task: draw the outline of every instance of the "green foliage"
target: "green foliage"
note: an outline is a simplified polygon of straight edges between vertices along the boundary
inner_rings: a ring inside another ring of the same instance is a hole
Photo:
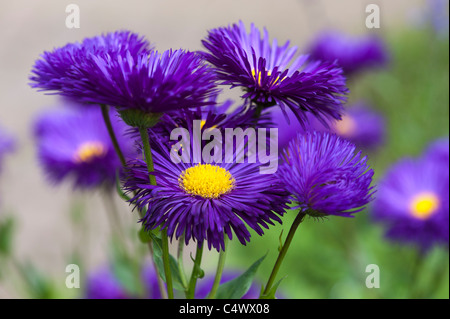
[[[219,286],[216,295],[216,299],[239,299],[246,294],[249,289],[250,288],[257,271],[260,265],[263,261],[267,255],[264,255],[250,266],[247,271],[242,274],[234,279],[227,282]]]

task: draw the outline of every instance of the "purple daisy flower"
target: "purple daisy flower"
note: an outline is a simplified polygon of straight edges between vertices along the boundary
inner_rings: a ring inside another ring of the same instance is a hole
[[[338,65],[341,66],[347,76],[349,76],[368,68],[381,67],[387,64],[388,60],[388,54],[385,44],[382,39],[374,35],[354,36],[336,32],[325,32],[316,39],[310,46],[310,53],[313,58],[324,61],[337,61]]]
[[[165,144],[153,152],[154,168],[153,174],[156,178],[157,186],[150,185],[149,176],[145,162],[139,159],[129,163],[127,171],[127,177],[124,184],[124,189],[136,195],[131,200],[135,205],[141,208],[148,205],[147,213],[141,221],[147,229],[154,229],[160,227],[167,230],[168,237],[177,239],[184,233],[186,245],[192,239],[200,245],[206,240],[209,248],[213,247],[219,251],[224,249],[224,236],[233,237],[233,231],[240,242],[244,245],[250,240],[250,233],[247,226],[253,229],[257,234],[262,235],[263,231],[262,227],[268,228],[268,224],[274,225],[273,221],[282,222],[278,215],[282,215],[287,207],[287,193],[274,174],[260,174],[260,163],[236,163],[233,158],[226,158],[220,163],[205,158],[204,153],[200,162],[196,163],[192,160],[184,160],[177,164],[172,159]],[[192,143],[192,155],[201,150],[193,138]],[[240,147],[235,153],[239,154]]]
[[[48,91],[68,96],[77,100],[78,98],[75,93],[71,95],[71,91],[81,79],[79,78],[80,72],[76,70],[84,65],[85,61],[89,59],[94,55],[105,53],[114,55],[120,53],[130,52],[131,56],[136,56],[141,53],[149,53],[150,50],[148,41],[136,34],[129,31],[118,31],[85,39],[81,42],[69,43],[62,47],[49,51],[44,52],[38,60],[34,64],[30,78],[32,87],[37,88],[44,91]]]
[[[333,62],[308,61],[308,55],[297,55],[297,47],[289,47],[289,41],[279,47],[275,38],[270,45],[268,31],[264,29],[263,37],[259,30],[252,24],[248,34],[242,21],[238,24],[209,31],[207,38],[201,42],[209,52],[202,53],[208,61],[217,68],[217,75],[222,84],[243,87],[245,92],[242,97],[261,106],[272,106],[278,104],[284,112],[287,107],[292,110],[301,124],[307,121],[306,113],[310,112],[320,119],[331,118],[339,119],[341,114],[348,90],[341,69]]]
[[[43,168],[50,180],[57,184],[66,179],[72,178],[75,187],[86,188],[96,187],[103,184],[114,185],[117,170],[120,170],[122,166],[113,146],[105,125],[98,125],[103,121],[100,108],[86,109],[67,108],[62,110],[47,112],[38,117],[34,124],[34,133],[37,141],[38,157]],[[136,152],[132,140],[125,136],[128,127],[121,121],[116,112],[111,112],[112,125],[117,134],[119,143],[126,157],[135,157]]]
[[[297,208],[310,215],[319,217],[330,215],[349,217],[362,210],[372,199],[373,189],[371,185],[373,174],[367,163],[367,157],[361,157],[361,152],[356,153],[354,144],[333,134],[317,132],[307,132],[297,136],[282,153],[283,161],[278,170],[277,174],[291,195],[292,202],[298,204]]]
[[[359,148],[368,149],[374,149],[383,143],[385,135],[385,121],[383,116],[379,113],[371,108],[366,103],[360,102],[346,108],[341,120],[337,121],[328,121],[328,126],[324,126],[321,122],[309,115],[309,124],[304,128],[292,121],[294,116],[290,111],[287,116],[292,120],[289,124],[281,111],[274,109],[272,113],[274,124],[278,128],[279,134],[279,147],[281,149],[287,146],[290,140],[294,138],[299,132],[312,131],[330,132],[348,140],[353,143]]]
[[[162,53],[154,51],[133,56],[129,51],[115,55],[99,54],[86,61],[86,68],[78,70],[82,77],[79,81],[72,83],[66,94],[78,96],[80,101],[114,106],[121,110],[134,109],[147,113],[163,113],[181,108],[200,107],[211,103],[208,99],[217,92],[215,84],[215,76],[211,69],[197,53],[181,50],[169,50]]]
[[[416,245],[424,252],[435,244],[448,244],[449,238],[449,170],[448,161],[445,163],[432,156],[425,156],[418,159],[407,158],[398,162],[391,167],[380,182],[376,201],[374,202],[372,214],[375,221],[382,223],[387,227],[386,237],[392,240]]]
[[[8,133],[0,127],[0,171],[3,158],[3,156],[7,154],[8,153],[13,152],[15,148],[15,139]]]

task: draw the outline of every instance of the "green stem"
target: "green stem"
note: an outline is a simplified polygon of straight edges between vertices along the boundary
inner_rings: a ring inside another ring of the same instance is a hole
[[[170,267],[169,246],[168,242],[167,229],[163,229],[162,232],[162,248],[164,269],[166,281],[168,298],[173,300],[173,288],[172,277]],[[140,127],[139,131],[143,146],[144,157],[147,167],[149,174],[150,185],[156,185],[156,178],[152,173],[154,172],[154,168],[152,156],[150,143],[148,133],[146,128]]]
[[[218,264],[214,281],[212,288],[208,296],[208,299],[214,299],[218,288],[219,287],[225,263],[227,248],[228,241],[228,237],[226,236],[225,236],[224,240],[225,248],[224,246],[225,249],[220,251],[219,256]]]
[[[164,270],[166,279],[168,298],[170,299],[174,299],[173,289],[172,278],[170,268],[169,247],[167,232],[167,229],[163,229],[162,232],[162,242],[163,260]]]
[[[119,145],[113,128],[111,122],[109,112],[109,108],[106,104],[101,104],[101,110],[104,121],[115,150],[118,156],[123,167],[127,166],[126,165],[126,161],[122,151],[121,150]]]
[[[183,234],[178,241],[178,245],[177,256],[178,267],[182,283],[183,287],[187,288],[187,281],[183,265],[184,265],[183,260],[184,241],[185,237],[184,234]]]
[[[186,293],[186,298],[189,299],[194,299],[195,295],[195,291],[197,279],[199,278],[200,270],[201,272],[201,266],[200,268],[202,258],[203,250],[203,244],[202,242],[201,246],[197,246],[196,256],[194,262],[189,284],[188,289]]]
[[[284,258],[290,245],[296,230],[306,215],[306,213],[299,212],[296,217],[292,225],[286,238],[285,242],[280,251],[277,259],[274,266],[263,293],[265,296],[269,293],[275,280],[276,276]]]
[[[148,134],[147,129],[143,128],[139,128],[139,131],[143,145],[144,159],[147,165],[148,170],[149,174],[150,184],[152,185],[156,185],[156,180],[155,175],[151,174],[154,170],[153,160],[152,159],[152,155],[149,138]]]

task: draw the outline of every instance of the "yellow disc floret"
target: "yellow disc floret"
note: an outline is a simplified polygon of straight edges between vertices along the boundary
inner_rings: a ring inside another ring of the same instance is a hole
[[[217,198],[231,191],[235,185],[235,180],[229,171],[217,165],[205,164],[199,164],[183,171],[180,175],[178,179],[180,187],[184,189],[187,193],[205,198]]]
[[[422,193],[415,196],[411,202],[410,207],[411,214],[415,217],[424,220],[428,218],[438,209],[439,205],[439,200],[437,196],[432,193]]]
[[[74,158],[76,163],[87,163],[92,161],[93,159],[102,157],[107,154],[106,153],[107,151],[105,147],[102,143],[98,142],[85,142],[79,146],[75,154]]]

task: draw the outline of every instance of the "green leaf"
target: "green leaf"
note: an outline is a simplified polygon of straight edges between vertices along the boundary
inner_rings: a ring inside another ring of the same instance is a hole
[[[216,295],[216,299],[239,299],[243,297],[247,292],[250,288],[258,268],[267,255],[267,253],[250,266],[247,271],[246,271],[238,277],[219,286]]]
[[[116,242],[119,240],[114,238],[111,242],[111,258],[112,256],[111,264],[112,270],[115,276],[124,288],[128,295],[133,296],[138,296],[143,294],[144,288],[142,283],[141,272],[141,267],[140,263],[134,260],[124,252],[123,247],[120,242]]]
[[[12,245],[12,241],[14,229],[14,222],[13,218],[8,218],[1,223],[0,224],[0,255],[4,255],[7,256],[10,254]]]
[[[263,285],[261,291],[260,295],[260,299],[276,299],[276,297],[275,295],[278,288],[282,280],[288,276],[284,276],[274,285],[272,287],[268,293],[269,294],[263,295],[264,287]]]
[[[153,251],[154,255],[153,257],[157,270],[164,282],[166,282],[163,259],[162,254],[162,242],[161,238],[158,238],[154,233],[150,231],[148,233],[152,240],[153,246]],[[187,288],[183,283],[177,261],[172,255],[169,255],[169,261],[173,284],[174,289],[182,291],[185,291]]]

